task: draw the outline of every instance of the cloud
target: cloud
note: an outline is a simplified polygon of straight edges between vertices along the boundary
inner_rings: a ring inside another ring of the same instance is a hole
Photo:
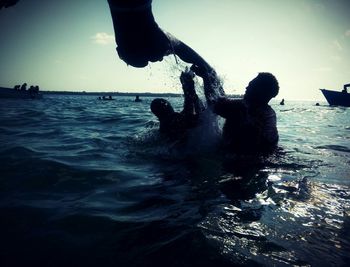
[[[337,50],[342,51],[343,49],[343,48],[339,42],[338,40],[334,40],[333,43],[333,45]]]
[[[338,55],[334,55],[330,57],[331,60],[335,62],[339,62],[343,59]]]
[[[97,33],[93,36],[90,38],[92,39],[94,43],[102,45],[114,44],[115,40],[115,38],[113,34],[108,34],[104,32],[100,32],[98,33]]]
[[[88,76],[84,75],[80,75],[79,78],[81,80],[85,81],[89,80]]]
[[[350,37],[350,29],[348,29],[345,33],[346,38],[347,37]]]
[[[316,67],[318,68],[314,68],[313,71],[318,72],[331,72],[332,70],[332,68],[328,67]]]

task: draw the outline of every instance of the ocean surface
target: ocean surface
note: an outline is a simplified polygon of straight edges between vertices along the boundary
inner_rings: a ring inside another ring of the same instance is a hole
[[[179,147],[162,139],[157,132],[157,121],[148,108],[152,98],[143,98],[143,102],[135,103],[133,97],[118,97],[113,101],[98,101],[97,96],[83,95],[79,96],[45,95],[42,100],[0,100],[0,266],[206,266],[350,266],[350,108],[329,107],[325,102],[316,107],[314,102],[286,102],[285,106],[271,103],[277,114],[280,139],[278,152],[266,157],[247,157],[224,154],[215,148],[215,143],[206,130],[197,131],[189,147]],[[169,98],[177,110],[181,110],[182,98]]]

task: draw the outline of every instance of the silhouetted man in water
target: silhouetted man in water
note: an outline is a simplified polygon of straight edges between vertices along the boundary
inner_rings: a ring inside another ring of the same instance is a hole
[[[242,153],[269,152],[276,148],[279,139],[276,122],[276,116],[275,112],[268,104],[270,100],[278,94],[279,88],[277,79],[270,73],[259,73],[248,85],[243,99],[236,100],[230,99],[226,97],[217,99],[210,103],[214,112],[220,116],[226,119],[223,129],[223,143],[224,147],[233,152]],[[204,71],[200,68],[192,65],[192,69],[197,75],[202,77],[204,82],[204,89],[207,94],[211,94],[211,92],[218,83],[218,78],[210,73]]]
[[[194,74],[192,71],[186,71],[181,73],[180,80],[182,84],[182,88],[184,93],[184,104],[182,112],[175,112],[173,108],[170,103],[166,100],[162,98],[157,98],[152,101],[151,106],[151,110],[157,117],[160,123],[159,128],[160,133],[165,136],[173,140],[179,140],[183,139],[186,135],[188,129],[195,127],[198,123],[199,115],[203,110],[204,108],[202,103],[198,97],[195,91],[194,80],[193,82]]]
[[[345,84],[343,87],[342,93],[348,93],[347,88],[348,87],[350,87],[350,84]]]

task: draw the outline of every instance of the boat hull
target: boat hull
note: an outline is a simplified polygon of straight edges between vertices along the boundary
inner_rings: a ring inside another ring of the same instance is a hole
[[[329,105],[340,106],[350,107],[350,93],[343,92],[339,92],[325,89],[320,89],[326,99],[329,104]]]
[[[42,94],[40,92],[38,93],[31,92],[27,90],[24,91],[7,88],[0,87],[0,98],[20,99],[40,99],[42,98]]]

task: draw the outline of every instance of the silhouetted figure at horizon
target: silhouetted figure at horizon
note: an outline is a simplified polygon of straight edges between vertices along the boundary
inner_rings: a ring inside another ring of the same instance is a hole
[[[133,101],[138,102],[142,102],[142,101],[139,97],[139,95],[136,95],[135,100]]]
[[[200,113],[204,110],[204,106],[196,94],[193,80],[194,76],[193,72],[187,70],[181,73],[180,80],[182,84],[182,88],[184,93],[184,101],[183,110],[180,112],[176,112],[171,105],[170,102],[162,98],[157,98],[152,101],[150,108],[154,115],[156,115],[159,121],[159,130],[161,134],[173,140],[183,140],[185,137],[188,129],[195,127],[198,123]]]
[[[26,88],[27,84],[25,83],[24,83],[21,88],[20,90],[25,92],[29,94],[29,96],[33,99],[38,97],[39,95],[39,87],[37,84],[36,86],[32,85],[27,89]]]
[[[279,88],[277,79],[270,73],[259,73],[257,77],[250,81],[246,89],[243,99],[230,99],[225,97],[214,100],[207,105],[212,106],[213,112],[225,119],[223,130],[223,146],[230,151],[239,153],[248,154],[259,152],[269,152],[273,150],[277,147],[279,137],[278,135],[276,113],[267,103],[278,94]],[[210,95],[212,90],[219,84],[218,78],[206,72],[197,66],[192,66],[192,70],[199,76],[203,78],[205,93]]]
[[[28,90],[27,89],[27,83],[23,83],[20,89],[22,91]]]
[[[348,93],[347,88],[348,87],[350,87],[350,84],[345,84],[343,87],[342,93],[343,92],[344,93]]]
[[[284,99],[285,98],[283,98],[280,103],[280,105],[284,105],[285,104]]]
[[[22,85],[16,85],[12,88],[15,90],[20,90],[21,86]]]
[[[100,100],[114,100],[112,96],[110,95],[108,96],[102,96],[102,98],[100,97],[97,98]]]

